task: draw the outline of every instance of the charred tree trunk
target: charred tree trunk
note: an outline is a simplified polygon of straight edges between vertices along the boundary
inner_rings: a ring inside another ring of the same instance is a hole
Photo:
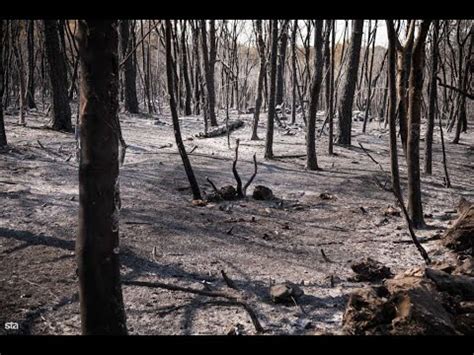
[[[19,91],[18,95],[19,99],[19,111],[18,124],[22,125],[26,125],[25,118],[25,103],[26,93],[24,73],[24,63],[23,59],[21,38],[22,20],[18,20],[11,23],[11,25],[15,24],[15,33],[12,28],[11,34],[12,47],[14,54],[16,63],[18,87],[19,87]]]
[[[26,101],[27,107],[31,109],[36,109],[35,99],[34,101],[35,90],[34,71],[35,67],[34,38],[34,20],[28,20],[27,37],[28,64],[27,90],[27,94]]]
[[[258,80],[257,93],[253,123],[251,140],[258,140],[259,138],[257,132],[260,113],[261,108],[262,104],[262,94],[264,82],[264,77],[266,68],[265,49],[265,43],[263,39],[262,30],[262,20],[256,20],[256,32],[260,61],[260,68]]]
[[[121,50],[121,58],[126,61],[123,63],[124,95],[125,110],[130,113],[139,113],[139,107],[136,88],[136,67],[135,56],[129,54],[131,50],[134,50],[132,41],[130,37],[130,20],[121,19],[119,23]]]
[[[3,100],[5,88],[4,84],[5,80],[4,75],[4,69],[3,65],[4,59],[4,54],[6,54],[4,43],[4,20],[0,18],[0,148],[7,147],[7,140],[5,130],[4,121],[3,104]]]
[[[71,115],[67,89],[66,64],[63,56],[60,50],[58,32],[58,25],[56,20],[44,20],[44,44],[46,51],[49,69],[48,71],[50,80],[52,95],[52,109],[53,121],[52,128],[55,130],[72,132]]]
[[[438,46],[439,24],[439,20],[435,20],[433,30],[431,54],[430,82],[429,85],[429,106],[427,124],[427,128],[425,138],[424,165],[424,170],[425,174],[432,175],[432,154],[433,134],[436,111],[437,91],[437,81],[436,81],[438,66]]]
[[[284,89],[285,66],[286,58],[286,54],[288,38],[287,29],[289,21],[285,19],[285,22],[282,27],[281,31],[280,40],[280,45],[278,58],[277,77],[276,101],[276,105],[280,105],[283,103]]]
[[[293,125],[296,121],[296,112],[297,92],[297,62],[296,41],[296,37],[298,26],[298,20],[294,20],[291,38],[292,60],[292,105],[291,122]]]
[[[377,20],[375,20],[375,26],[373,32],[371,57],[369,66],[368,70],[367,87],[367,94],[365,112],[363,126],[363,130],[362,130],[365,134],[369,113],[371,112],[370,109],[372,97],[372,80],[373,68],[375,49],[375,43],[377,31]],[[366,51],[370,50],[366,47]]]
[[[265,153],[264,157],[267,159],[273,159],[273,146],[274,124],[275,115],[276,83],[277,58],[278,42],[278,20],[271,20],[271,58],[270,79],[270,83],[268,103],[267,125],[266,136]]]
[[[402,46],[398,40],[398,38],[396,39],[397,59],[397,96],[399,104],[398,107],[398,113],[400,136],[405,157],[407,156],[408,114],[408,100],[409,76],[411,69],[411,61],[413,48],[415,27],[415,21],[412,19],[408,31],[408,37],[406,43]]]
[[[79,232],[76,244],[80,292],[82,331],[83,335],[127,335],[125,312],[121,287],[119,257],[119,214],[120,205],[118,143],[117,125],[118,119],[118,41],[116,21],[93,21],[79,20],[78,38],[80,61],[80,138],[81,144],[79,170]]]
[[[177,112],[177,105],[175,97],[173,69],[172,70],[173,60],[171,52],[171,24],[170,20],[165,20],[166,62],[166,68],[168,91],[170,102],[170,107],[172,116],[174,131],[176,142],[192,191],[194,200],[201,200],[201,193],[197,181],[193,172],[192,167],[185,149],[180,130],[178,113]]]
[[[474,33],[473,31],[474,27],[471,27],[469,34],[467,35],[465,39],[461,41],[459,37],[459,26],[457,36],[458,40],[459,72],[459,81],[458,98],[459,112],[456,123],[456,127],[455,136],[452,142],[454,144],[458,144],[459,142],[461,132],[465,132],[467,129],[466,99],[466,95],[463,95],[462,92],[468,92],[467,87],[469,76],[469,72],[472,59],[472,51],[474,40]],[[467,54],[465,59],[464,57],[464,45],[468,38],[470,38],[469,45],[467,49]],[[464,60],[464,69],[463,66],[463,58]]]
[[[420,124],[421,109],[423,82],[424,50],[425,40],[431,21],[426,19],[421,23],[420,32],[414,46],[411,61],[411,66],[409,80],[409,101],[407,149],[408,196],[408,207],[410,218],[416,229],[424,226],[423,212],[422,208],[420,178],[419,150]]]
[[[306,168],[309,170],[319,170],[316,152],[316,117],[322,80],[323,60],[322,47],[323,49],[323,40],[322,36],[323,22],[322,20],[316,20],[315,29],[315,73],[312,81],[309,112],[307,122],[306,143],[307,157]]]
[[[351,145],[352,110],[354,98],[355,89],[357,82],[357,76],[359,65],[364,20],[354,20],[352,34],[351,43],[349,49],[349,60],[346,81],[344,86],[339,109],[339,132],[338,143],[344,145]]]
[[[328,149],[328,155],[334,155],[333,148],[333,133],[334,105],[335,83],[334,79],[335,69],[335,42],[336,30],[335,32],[336,21],[332,19],[332,29],[331,44],[330,57],[329,88],[329,108],[328,112],[329,118],[329,126]]]
[[[215,58],[216,54],[215,43],[215,29],[214,20],[211,20],[209,37],[210,37],[209,49],[208,51],[207,29],[206,24],[206,20],[201,20],[201,30],[202,55],[204,63],[204,68],[206,81],[207,93],[207,108],[210,122],[213,127],[218,125],[216,118],[215,109],[215,98],[214,75]]]
[[[182,72],[185,84],[185,115],[191,115],[192,113],[191,107],[192,97],[192,92],[188,69],[187,52],[186,39],[185,34],[186,36],[186,21],[181,21],[181,52]]]
[[[389,43],[388,54],[388,74],[389,96],[389,105],[388,109],[390,142],[390,156],[391,178],[393,192],[398,198],[398,200],[403,202],[403,196],[401,192],[400,183],[398,160],[396,126],[396,111],[398,104],[397,105],[396,72],[396,35],[392,20],[386,20]]]

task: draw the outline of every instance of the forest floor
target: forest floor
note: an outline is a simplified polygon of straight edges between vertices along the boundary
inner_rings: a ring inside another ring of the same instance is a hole
[[[327,155],[327,134],[317,140],[318,162],[322,171],[305,171],[305,137],[303,125],[288,125],[288,129],[276,128],[274,143],[275,160],[263,160],[264,141],[249,141],[252,115],[239,115],[247,124],[231,134],[231,150],[227,145],[227,136],[199,140],[195,135],[202,130],[202,118],[190,116],[180,118],[183,136],[188,151],[197,146],[189,156],[202,191],[213,191],[205,179],[209,177],[219,186],[235,183],[232,173],[235,139],[240,138],[238,170],[245,184],[253,171],[252,155],[257,153],[258,173],[245,200],[211,203],[201,208],[191,204],[192,196],[175,143],[170,118],[151,119],[143,115],[127,116],[121,114],[123,135],[129,147],[120,174],[121,196],[120,245],[121,271],[123,280],[159,281],[181,286],[220,291],[229,291],[221,275],[221,269],[245,292],[267,334],[340,334],[342,317],[349,293],[367,283],[353,281],[352,262],[371,257],[390,267],[394,273],[424,263],[411,240],[403,216],[384,216],[388,206],[396,206],[393,194],[378,187],[373,177],[383,182],[390,179],[388,130],[377,122],[370,122],[366,134],[361,133],[362,122],[353,122],[353,145],[349,148],[334,146],[335,156]],[[0,322],[19,322],[19,331],[9,331],[0,326],[0,333],[43,334],[80,334],[78,287],[74,250],[78,219],[78,166],[74,134],[58,133],[43,127],[48,120],[43,113],[31,112],[26,117],[27,127],[16,125],[16,117],[6,115],[6,128],[10,149],[0,155]],[[133,286],[122,286],[130,334],[178,335],[191,334],[226,334],[232,326],[241,323],[245,334],[254,334],[255,330],[245,310],[208,297],[181,292]],[[453,261],[456,256],[441,245],[439,237],[457,217],[455,207],[460,196],[474,201],[474,136],[471,131],[461,136],[461,144],[453,145],[446,136],[448,164],[452,188],[445,188],[439,132],[436,127],[433,151],[433,176],[422,175],[423,206],[428,227],[416,232],[433,261]],[[270,283],[289,281],[299,285],[305,293],[298,301],[300,307],[272,303],[268,291]],[[255,201],[251,196],[255,185],[266,185],[280,201]],[[400,149],[402,188],[406,192],[406,166]],[[363,151],[357,143],[362,144],[383,167],[385,174]],[[259,136],[264,139],[266,114],[262,114]],[[317,128],[322,126],[322,116],[318,116]],[[322,199],[320,193],[330,194],[330,199]]]

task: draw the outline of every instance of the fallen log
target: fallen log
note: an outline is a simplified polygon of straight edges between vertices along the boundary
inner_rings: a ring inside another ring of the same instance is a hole
[[[231,122],[230,122],[226,125],[217,128],[213,130],[208,131],[207,133],[203,132],[201,132],[195,137],[202,138],[208,138],[217,137],[226,134],[243,126],[244,122],[241,120],[236,120]]]

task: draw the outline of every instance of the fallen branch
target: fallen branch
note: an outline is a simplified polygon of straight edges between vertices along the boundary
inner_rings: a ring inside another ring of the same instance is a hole
[[[325,254],[323,249],[320,249],[320,251],[322,255],[325,262],[331,263],[331,261]]]
[[[122,223],[127,224],[143,225],[152,225],[153,223],[148,222],[132,221],[126,221]]]
[[[417,238],[414,232],[412,224],[407,211],[403,202],[398,194],[392,188],[391,192],[392,191],[401,207],[405,217],[408,226],[409,232],[415,245],[423,258],[428,266],[431,262],[431,261],[426,251],[420,243]],[[386,173],[380,163],[377,162],[367,151],[359,142],[359,145],[370,158],[377,164],[378,164],[382,172]],[[381,185],[379,181],[375,178],[379,185],[383,190],[387,191],[386,187]]]
[[[254,310],[245,302],[239,297],[234,296],[221,292],[202,290],[174,285],[158,282],[134,281],[129,281],[122,281],[123,286],[124,285],[166,289],[172,291],[178,291],[182,292],[195,294],[203,296],[212,297],[219,297],[224,298],[228,300],[230,304],[242,306],[246,310],[250,317],[255,328],[258,333],[263,333],[264,330],[258,319]]]
[[[427,265],[431,265],[431,261],[426,251],[420,243],[417,238],[413,229],[412,223],[409,216],[404,204],[400,197],[394,191],[394,194],[398,201],[402,209],[406,221],[408,226],[409,232],[414,243],[424,260]]]
[[[202,132],[197,135],[198,138],[210,138],[220,136],[237,129],[243,126],[244,122],[241,120],[235,120],[237,121],[229,122],[226,128],[226,125],[213,130],[206,132],[208,133]]]
[[[189,154],[193,153],[198,147],[197,145],[193,147],[188,153]]]
[[[381,171],[385,173],[385,172],[381,164],[371,156],[369,152],[365,149],[361,143],[360,142],[358,143],[359,145],[362,149],[374,163],[375,163],[380,167]]]
[[[16,182],[4,181],[0,181],[0,183],[8,184],[12,185],[16,185],[17,183]]]
[[[299,308],[300,308],[300,309],[303,314],[307,314],[307,313],[302,306],[302,305],[297,303],[296,299],[292,296],[291,297],[290,295],[291,299],[295,305],[296,306]]]
[[[209,177],[206,177],[206,179],[208,182],[212,187],[215,193],[220,196],[221,195],[215,184],[211,181]]]
[[[238,290],[237,286],[235,284],[226,274],[224,270],[221,270],[221,273],[225,282],[228,287],[233,289]]]

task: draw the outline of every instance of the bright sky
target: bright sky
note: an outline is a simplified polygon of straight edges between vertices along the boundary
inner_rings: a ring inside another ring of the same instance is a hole
[[[376,45],[387,47],[388,43],[386,27],[384,18],[377,21]],[[251,20],[245,20],[244,30],[242,38],[242,42],[245,43],[250,35],[253,41],[254,36],[252,22]],[[342,40],[344,30],[345,20],[336,20],[336,42]],[[369,21],[365,20],[364,26],[363,45],[367,39],[368,29],[369,25]],[[305,29],[304,20],[300,20],[300,27],[302,30],[303,35],[305,35]],[[350,38],[352,20],[349,20],[348,38]],[[371,20],[372,24],[372,28],[375,24],[375,20]],[[302,42],[299,39],[298,37],[298,42]]]

